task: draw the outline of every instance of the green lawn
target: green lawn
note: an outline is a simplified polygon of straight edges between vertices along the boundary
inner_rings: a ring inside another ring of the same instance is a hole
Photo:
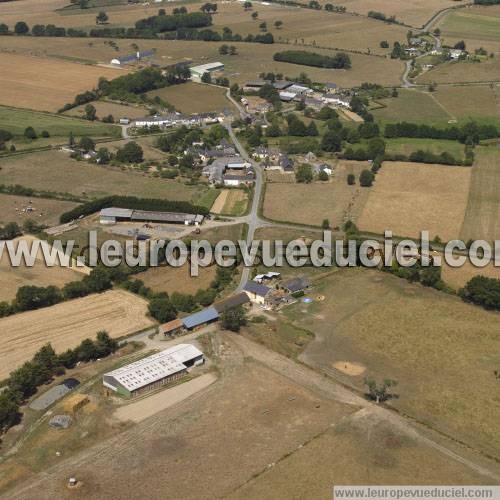
[[[445,35],[451,35],[460,36],[466,38],[477,38],[483,40],[496,40],[500,41],[500,17],[489,15],[487,10],[482,11],[456,10],[447,15],[440,28]]]
[[[86,135],[94,137],[115,136],[120,136],[120,129],[118,127],[100,122],[92,122],[53,114],[6,107],[0,107],[0,129],[8,130],[15,136],[22,137],[24,132],[25,128],[29,126],[33,127],[38,135],[44,130],[48,131],[51,137],[62,137],[67,138],[71,130],[75,137]],[[32,145],[38,146],[35,140]]]

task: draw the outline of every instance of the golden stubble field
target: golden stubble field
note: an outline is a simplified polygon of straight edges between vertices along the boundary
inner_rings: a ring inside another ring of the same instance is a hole
[[[79,64],[65,61],[46,58],[31,57],[24,55],[1,52],[0,57],[0,90],[0,104],[10,106],[46,111],[56,111],[65,104],[74,100],[75,95],[95,87],[100,76],[112,79],[124,73],[120,70]]]
[[[397,162],[385,162],[377,175],[373,187],[369,188],[370,192],[357,226],[362,230],[382,234],[387,230],[398,236],[419,237],[422,230],[429,231],[431,239],[438,236],[443,240],[455,239],[459,237],[467,205],[472,172],[472,168]]]
[[[106,330],[112,338],[118,338],[135,332],[154,324],[147,316],[147,302],[141,298],[122,290],[111,290],[100,294],[94,294],[86,297],[65,302],[46,308],[17,314],[0,320],[0,330],[2,334],[2,342],[0,349],[2,364],[0,368],[0,379],[6,378],[10,372],[32,358],[36,351],[50,341],[57,353],[77,346],[83,339],[94,338],[98,331]]]

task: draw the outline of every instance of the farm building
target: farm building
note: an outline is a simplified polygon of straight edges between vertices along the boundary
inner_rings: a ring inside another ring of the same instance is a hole
[[[263,283],[264,281],[273,280],[279,278],[281,274],[278,272],[268,272],[268,273],[256,275],[253,280],[254,281],[258,283]]]
[[[235,187],[239,186],[243,184],[249,184],[254,182],[254,176],[252,170],[245,175],[238,175],[228,174],[224,175],[223,180],[224,185],[227,186]]]
[[[284,290],[289,293],[294,293],[302,291],[306,289],[310,288],[311,284],[309,279],[304,277],[295,277],[297,278],[292,278],[284,281],[280,283],[280,288]]]
[[[284,90],[293,85],[293,82],[292,82],[285,80],[278,80],[280,81],[276,81],[272,84],[275,89],[280,90]]]
[[[250,303],[250,300],[247,294],[243,292],[237,294],[213,304],[213,308],[220,314],[221,314],[231,309],[235,308],[239,306],[244,306]]]
[[[191,77],[196,80],[201,80],[201,77],[206,73],[210,74],[224,70],[224,64],[220,62],[214,62],[192,67],[190,69],[191,73]]]
[[[100,224],[113,224],[121,221],[144,222],[166,223],[173,224],[193,225],[198,226],[203,222],[205,216],[198,214],[189,214],[173,212],[158,212],[139,210],[125,209],[121,208],[109,207],[101,210],[100,215]]]
[[[132,397],[159,387],[179,378],[186,373],[189,367],[196,366],[204,362],[203,353],[192,344],[179,344],[175,346],[105,374],[103,378],[103,385],[107,390],[123,396]]]
[[[160,325],[159,332],[165,336],[169,336],[172,337],[181,333],[182,333],[184,327],[181,319],[178,318],[164,324]]]
[[[269,293],[271,289],[264,285],[257,283],[253,281],[249,281],[244,285],[243,290],[248,296],[251,302],[261,305],[264,305],[266,297]]]
[[[64,380],[61,384],[54,386],[31,402],[32,403],[28,406],[32,409],[37,410],[44,410],[46,409],[57,401],[61,399],[79,384],[78,380],[72,378]]]
[[[219,314],[214,307],[208,307],[208,308],[188,316],[182,319],[183,325],[186,330],[191,331],[196,330],[202,327],[214,322],[218,320]]]
[[[111,60],[111,64],[120,66],[137,62],[151,57],[155,54],[153,50],[149,50],[147,51],[137,51],[136,53],[118,57]]]

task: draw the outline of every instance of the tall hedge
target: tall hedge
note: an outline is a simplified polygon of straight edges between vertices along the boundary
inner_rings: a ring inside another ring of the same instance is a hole
[[[350,58],[346,53],[340,52],[333,57],[312,52],[297,50],[290,50],[275,53],[273,57],[274,60],[280,62],[284,62],[302,65],[325,68],[342,69],[347,69],[351,68],[351,62]]]
[[[88,216],[104,208],[114,207],[140,210],[161,211],[166,211],[207,215],[210,211],[205,207],[191,204],[190,202],[155,199],[147,199],[128,196],[122,196],[114,195],[93,200],[83,204],[67,212],[63,213],[60,217],[60,223],[66,223],[83,216]]]

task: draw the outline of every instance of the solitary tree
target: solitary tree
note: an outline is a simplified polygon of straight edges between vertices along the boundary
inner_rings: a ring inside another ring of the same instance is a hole
[[[237,307],[229,310],[221,314],[221,323],[223,328],[236,332],[238,332],[242,326],[246,324],[247,320],[245,311],[241,305]]]
[[[204,83],[208,84],[212,83],[212,81],[211,76],[209,72],[204,72],[201,78],[201,82]]]
[[[371,187],[375,176],[374,173],[369,170],[364,169],[361,173],[359,177],[359,180],[360,186],[365,187]]]
[[[355,183],[355,175],[351,173],[352,174],[348,174],[347,179],[348,186],[349,185],[354,185]]]
[[[385,379],[379,386],[374,379],[365,378],[364,383],[367,386],[368,390],[367,396],[371,399],[378,403],[383,402],[389,399],[395,395],[390,393],[389,389],[396,386],[397,382],[395,380]]]
[[[0,23],[0,35],[4,35],[8,34],[9,30],[8,25],[4,24],[5,23]]]
[[[262,32],[266,32],[267,30],[267,24],[266,22],[262,22],[259,26],[259,28]]]
[[[27,24],[25,22],[21,21],[20,21],[16,23],[14,30],[17,35],[23,35],[29,32],[29,28]]]
[[[24,134],[24,136],[28,139],[33,140],[37,138],[37,135],[33,127],[29,126],[25,129]]]
[[[324,219],[322,223],[322,228],[326,230],[327,229],[329,229],[330,225],[330,223],[328,219]]]
[[[108,15],[104,11],[100,11],[96,17],[96,24],[103,24],[107,22],[109,18],[108,19]]]
[[[236,55],[238,54],[237,49],[235,46],[230,46],[229,49],[229,55]]]
[[[86,152],[93,151],[95,146],[94,142],[91,138],[87,136],[83,136],[80,140],[78,145],[82,150]]]
[[[91,104],[87,104],[84,109],[85,115],[85,119],[92,121],[94,121],[96,118],[96,108]]]
[[[243,6],[245,11],[253,9],[252,8],[252,3],[249,1],[245,1]]]
[[[251,15],[252,19],[256,20],[258,17],[258,12],[253,12]]]
[[[219,47],[219,54],[223,55],[227,55],[229,53],[229,49],[228,45],[224,44]]]
[[[274,22],[274,26],[278,29],[280,29],[282,27],[283,23],[281,20],[277,20]]]

